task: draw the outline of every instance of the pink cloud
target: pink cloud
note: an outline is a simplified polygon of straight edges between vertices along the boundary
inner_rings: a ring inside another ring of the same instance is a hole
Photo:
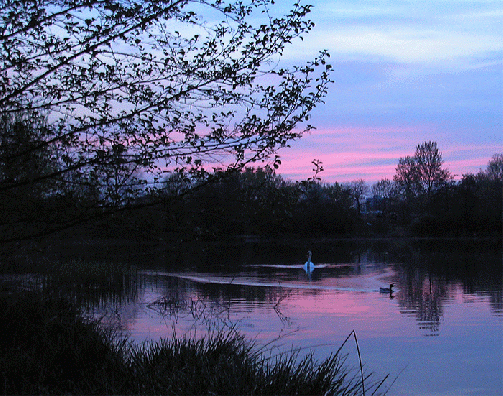
[[[459,178],[464,174],[470,172],[477,172],[481,169],[485,169],[490,158],[494,153],[501,152],[501,148],[496,145],[483,143],[471,145],[460,144],[444,139],[431,124],[414,127],[353,127],[316,131],[293,143],[289,149],[284,149],[280,151],[282,162],[279,172],[287,179],[294,180],[304,180],[314,174],[311,162],[314,158],[322,161],[324,170],[320,175],[324,182],[348,182],[362,177],[367,183],[373,183],[383,178],[392,179],[399,159],[408,155],[413,155],[417,145],[425,141],[432,140],[437,142],[447,168]],[[423,131],[433,131],[428,134]]]

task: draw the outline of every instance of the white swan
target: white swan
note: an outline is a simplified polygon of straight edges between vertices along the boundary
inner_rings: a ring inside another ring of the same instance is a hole
[[[315,266],[311,261],[312,254],[311,251],[308,251],[308,259],[306,263],[305,263],[303,267],[305,271],[309,274],[314,270]]]

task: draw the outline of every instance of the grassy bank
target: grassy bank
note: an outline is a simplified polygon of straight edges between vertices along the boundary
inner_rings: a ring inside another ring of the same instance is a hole
[[[200,394],[231,394],[264,395],[269,394],[344,395],[361,394],[361,381],[354,371],[350,376],[344,366],[344,357],[337,353],[321,362],[315,361],[310,354],[302,359],[294,352],[277,356],[267,354],[235,332],[219,333],[205,339],[174,338],[140,346],[136,346],[115,336],[83,318],[75,306],[60,298],[50,297],[37,292],[11,293],[3,292],[0,297],[0,394],[171,394],[175,395]]]

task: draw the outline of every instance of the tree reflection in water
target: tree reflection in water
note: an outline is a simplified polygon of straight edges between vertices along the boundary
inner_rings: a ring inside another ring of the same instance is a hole
[[[402,313],[415,315],[420,329],[425,331],[427,336],[437,336],[440,328],[440,322],[443,315],[443,301],[448,298],[449,288],[444,283],[437,281],[432,281],[431,276],[424,276],[423,274],[403,272],[401,282],[403,289],[399,295],[398,301],[401,308]]]
[[[410,244],[394,252],[395,260],[401,264],[394,265],[401,291],[397,294],[401,313],[415,316],[421,330],[425,331],[424,336],[439,336],[440,327],[444,312],[445,303],[453,299],[461,289],[464,296],[488,296],[492,313],[498,316],[503,315],[503,292],[502,265],[497,245],[485,245],[475,242],[461,244],[455,241],[437,243],[430,241],[422,241],[415,244]]]

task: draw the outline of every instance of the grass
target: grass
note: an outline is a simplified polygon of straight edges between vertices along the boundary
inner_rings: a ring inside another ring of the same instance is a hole
[[[138,346],[98,327],[97,323],[84,319],[77,308],[65,299],[36,292],[13,293],[4,291],[0,297],[0,394],[115,394],[226,395],[278,395],[351,395],[362,394],[362,383],[359,378],[344,368],[345,357],[338,351],[322,362],[317,362],[311,353],[301,358],[298,351],[276,355],[269,355],[234,330],[217,332],[203,339],[181,338],[176,337]],[[374,392],[380,385],[374,384]]]

